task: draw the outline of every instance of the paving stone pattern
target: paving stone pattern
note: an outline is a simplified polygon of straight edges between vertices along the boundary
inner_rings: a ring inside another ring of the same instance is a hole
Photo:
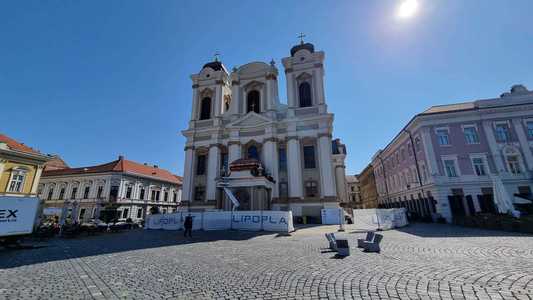
[[[141,230],[73,239],[55,239],[47,241],[48,247],[29,250],[0,250],[0,299],[292,299],[533,299],[533,237],[494,231],[487,231],[435,224],[415,224],[403,229],[384,232],[381,254],[361,253],[354,240],[365,235],[351,228],[336,236],[349,238],[352,255],[343,259],[334,259],[334,253],[328,252],[324,233],[336,231],[336,226],[323,226],[301,229],[288,237],[271,233],[235,232],[196,232],[192,240],[185,240],[179,232]]]

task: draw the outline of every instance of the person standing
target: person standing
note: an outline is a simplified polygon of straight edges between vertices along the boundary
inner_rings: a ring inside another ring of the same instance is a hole
[[[193,217],[189,214],[185,219],[184,222],[184,237],[187,237],[187,233],[189,237],[192,238],[192,237]]]

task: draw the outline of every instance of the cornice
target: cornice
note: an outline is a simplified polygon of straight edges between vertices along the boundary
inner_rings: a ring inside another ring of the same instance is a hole
[[[228,146],[235,145],[241,145],[241,142],[239,141],[230,141],[226,144],[228,144]]]

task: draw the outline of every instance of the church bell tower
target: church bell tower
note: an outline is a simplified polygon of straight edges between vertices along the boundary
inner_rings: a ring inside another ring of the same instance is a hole
[[[303,39],[304,35],[301,33],[300,38],[301,40],[299,44],[291,48],[290,52],[291,56],[283,58],[282,62],[285,68],[287,87],[287,98],[289,108],[294,114],[294,110],[307,107],[317,107],[319,114],[327,113],[327,107],[325,102],[324,83],[324,72],[323,63],[325,56],[324,52],[320,51],[315,51],[313,44],[304,42]]]
[[[231,100],[231,87],[229,81],[229,75],[224,65],[220,62],[216,56],[214,61],[205,64],[199,73],[191,75],[192,85],[193,90],[191,120],[190,127],[193,128],[196,121],[213,120],[213,125],[218,125],[222,116],[229,108]]]

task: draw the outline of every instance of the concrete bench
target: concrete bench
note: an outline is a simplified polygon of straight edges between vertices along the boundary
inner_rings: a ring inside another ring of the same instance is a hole
[[[328,239],[329,244],[329,248],[333,251],[337,251],[337,246],[336,239],[333,233],[327,233],[325,234],[327,241]]]
[[[374,237],[373,241],[369,242],[367,242],[365,241],[363,245],[364,251],[365,252],[375,252],[379,253],[380,251],[380,243],[383,238],[384,237],[380,234],[375,234]]]
[[[364,239],[357,239],[357,247],[359,248],[363,248],[365,242],[372,242],[374,238],[375,235],[374,232],[369,231],[368,233],[367,231],[366,238]]]

